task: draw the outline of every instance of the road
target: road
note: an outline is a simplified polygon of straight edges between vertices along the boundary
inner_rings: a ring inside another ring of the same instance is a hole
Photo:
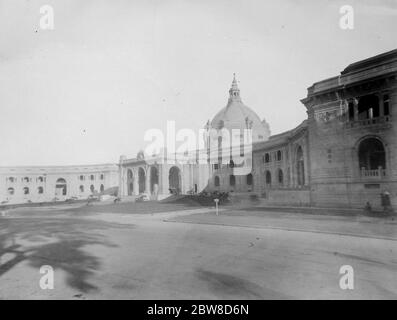
[[[292,230],[279,223],[275,229],[270,225],[242,226],[232,223],[230,219],[223,224],[213,224],[211,219],[206,223],[198,223],[193,219],[197,215],[203,216],[206,209],[189,208],[165,213],[139,214],[106,212],[106,206],[97,211],[93,208],[90,213],[79,214],[79,209],[68,210],[56,209],[30,211],[10,212],[8,216],[0,219],[0,299],[397,299],[397,239],[385,238],[337,234],[330,232],[313,232],[313,226],[308,219],[306,232],[305,222],[299,221],[299,230]],[[354,290],[341,290],[339,283],[342,276],[339,272],[342,265],[351,265],[354,271]],[[41,290],[39,283],[42,276],[39,271],[42,265],[50,265],[54,270],[54,289]],[[296,217],[290,215],[282,217],[291,225]],[[342,218],[339,223],[346,226],[346,221]],[[332,225],[338,224],[338,220],[333,218]],[[275,223],[272,215],[268,223]]]

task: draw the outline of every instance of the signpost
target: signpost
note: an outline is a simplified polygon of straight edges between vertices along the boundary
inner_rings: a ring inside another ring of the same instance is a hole
[[[219,199],[214,199],[214,200],[216,207],[216,214],[218,217],[218,207]]]

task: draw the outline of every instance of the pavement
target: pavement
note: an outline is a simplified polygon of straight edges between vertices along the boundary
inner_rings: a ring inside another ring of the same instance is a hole
[[[394,220],[368,217],[319,216],[287,212],[267,212],[241,209],[224,209],[216,215],[213,208],[179,207],[175,208],[143,203],[120,206],[111,205],[83,207],[68,206],[38,210],[10,210],[5,217],[0,217],[0,299],[397,299],[397,226]],[[348,264],[354,269],[354,290],[342,290],[339,284],[341,278],[340,267]],[[54,289],[40,289],[40,268],[44,265],[50,265],[54,271]]]

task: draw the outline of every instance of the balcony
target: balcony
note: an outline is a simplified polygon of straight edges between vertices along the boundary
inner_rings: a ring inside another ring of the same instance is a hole
[[[381,167],[377,168],[379,169],[371,169],[371,170],[363,168],[360,170],[360,174],[361,178],[374,180],[378,180],[382,179],[386,177],[386,170]]]
[[[387,116],[372,118],[357,120],[350,121],[346,123],[346,127],[349,128],[357,128],[370,126],[379,125],[384,125],[392,122],[390,121],[392,120],[390,115],[389,115]]]

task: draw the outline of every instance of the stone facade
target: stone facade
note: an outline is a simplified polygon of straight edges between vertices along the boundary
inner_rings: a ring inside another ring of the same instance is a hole
[[[326,206],[363,207],[367,201],[376,207],[380,206],[380,193],[386,191],[390,193],[393,206],[397,205],[396,199],[397,183],[397,120],[394,114],[397,103],[397,50],[349,65],[339,76],[316,83],[308,89],[308,96],[302,100],[308,111],[308,121],[310,148],[310,166],[311,204],[315,206]]]
[[[21,167],[0,167],[0,200],[1,204],[15,204],[33,202],[39,202],[62,201],[69,199],[85,199],[94,193],[106,193],[109,189],[118,187],[119,181],[117,164],[101,164],[99,165],[73,166]]]

